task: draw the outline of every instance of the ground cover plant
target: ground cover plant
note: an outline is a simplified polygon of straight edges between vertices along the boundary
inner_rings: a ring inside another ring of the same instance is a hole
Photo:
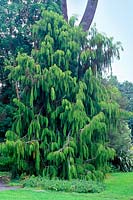
[[[50,180],[46,178],[38,177],[32,177],[34,176],[30,177],[30,178],[23,181],[20,183],[24,186],[22,187],[30,187],[37,188],[45,190],[61,191],[68,192],[86,193],[97,193],[103,191],[105,187],[103,183],[104,182],[89,181],[76,179],[74,180],[64,180],[54,179]]]

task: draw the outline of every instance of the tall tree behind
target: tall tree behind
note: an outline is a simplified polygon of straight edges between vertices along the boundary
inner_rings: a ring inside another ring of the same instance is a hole
[[[132,113],[128,121],[121,118],[119,122],[118,124],[117,122],[117,129],[113,131],[111,129],[109,139],[110,137],[110,145],[116,150],[116,154],[115,158],[113,162],[113,165],[123,171],[132,171],[133,169],[133,162],[132,155],[133,157],[133,152],[130,150],[132,145],[131,142],[133,142],[133,116]],[[109,79],[107,84],[110,91],[110,98],[116,101],[119,105],[121,109],[124,109],[127,110],[130,114],[133,110],[133,103],[132,99],[133,95],[133,84],[127,81],[126,81],[122,83],[118,82],[117,77],[115,76],[111,76]],[[130,130],[131,128],[131,132]]]

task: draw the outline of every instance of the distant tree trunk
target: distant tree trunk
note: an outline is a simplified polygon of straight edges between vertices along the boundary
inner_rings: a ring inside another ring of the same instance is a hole
[[[80,25],[82,25],[84,31],[87,31],[90,27],[91,24],[94,17],[97,6],[98,0],[88,0],[86,8],[84,14],[80,23]]]
[[[67,6],[67,0],[62,0],[61,6],[62,8],[62,13],[64,17],[64,18],[68,23],[68,19]]]

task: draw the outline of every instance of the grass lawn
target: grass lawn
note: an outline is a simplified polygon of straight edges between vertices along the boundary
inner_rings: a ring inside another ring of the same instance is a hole
[[[108,176],[105,182],[106,186],[106,190],[104,192],[97,194],[89,194],[69,193],[59,192],[47,191],[36,191],[33,189],[23,189],[8,191],[1,191],[0,194],[0,200],[42,200],[40,199],[47,200],[133,200],[133,173],[113,173],[115,174],[108,175]]]

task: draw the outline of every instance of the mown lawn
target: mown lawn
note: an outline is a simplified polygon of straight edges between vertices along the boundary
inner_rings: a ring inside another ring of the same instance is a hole
[[[103,192],[99,194],[88,194],[68,193],[60,192],[46,191],[36,191],[33,189],[21,189],[13,191],[1,191],[0,194],[0,200],[46,200],[133,200],[133,173],[117,173],[109,175],[108,176],[105,182],[106,186],[106,190]]]

